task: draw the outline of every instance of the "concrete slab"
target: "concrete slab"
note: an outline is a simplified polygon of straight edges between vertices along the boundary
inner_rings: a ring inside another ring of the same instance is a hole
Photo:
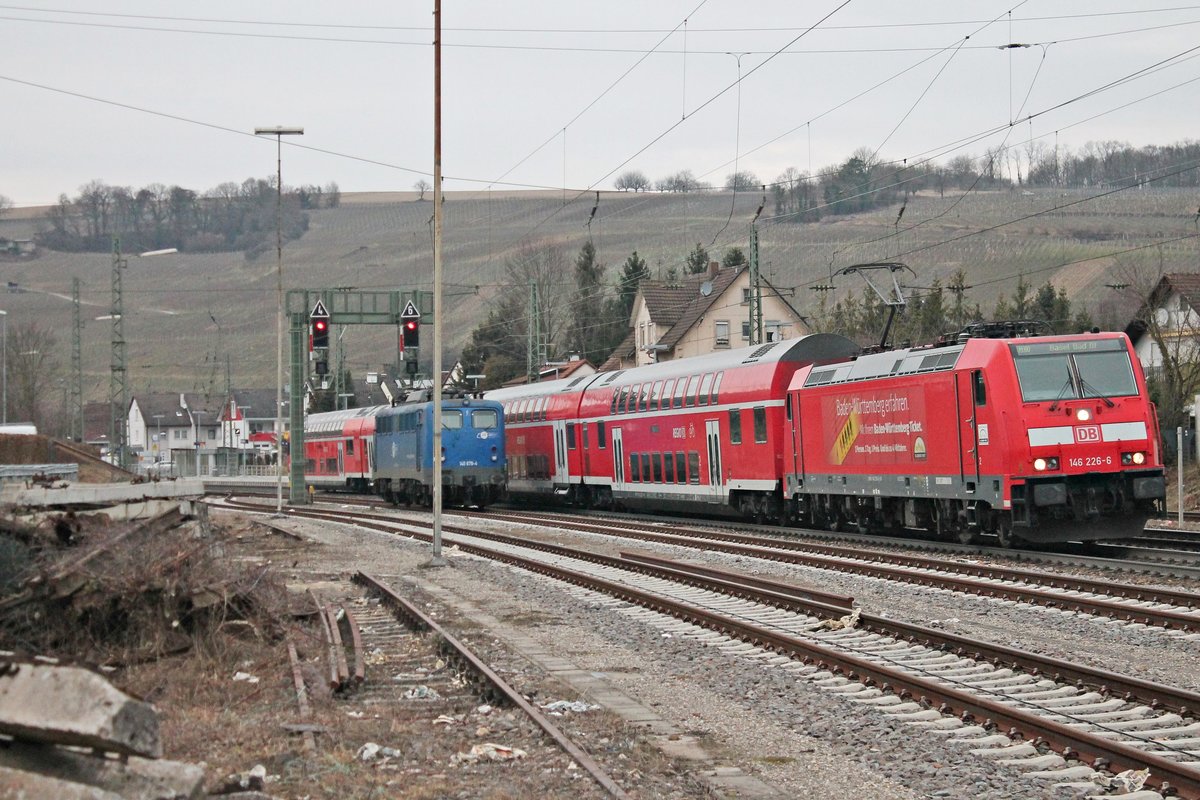
[[[90,505],[108,505],[116,503],[138,502],[153,499],[195,499],[203,496],[204,490],[202,481],[192,478],[134,484],[130,483],[110,484],[73,484],[60,488],[35,487],[31,488],[9,485],[0,490],[0,503],[10,503],[22,506],[37,507],[85,504]]]
[[[130,800],[194,800],[204,796],[205,771],[199,766],[185,763],[129,757],[126,762],[53,746],[14,742],[7,747],[0,748],[0,769],[19,770],[51,780],[86,786]],[[57,795],[39,795],[49,797]]]
[[[0,800],[36,800],[40,798],[53,798],[57,800],[124,800],[119,794],[102,790],[94,787],[0,766]]]
[[[111,752],[157,758],[162,755],[157,713],[151,705],[133,699],[116,689],[102,676],[77,667],[24,664],[11,664],[11,671],[0,675],[0,732],[21,740],[92,747]]]

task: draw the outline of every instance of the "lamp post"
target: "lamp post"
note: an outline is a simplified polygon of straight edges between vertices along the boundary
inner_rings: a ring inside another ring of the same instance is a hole
[[[196,459],[195,466],[197,479],[201,476],[200,468],[201,464],[201,445],[200,422],[203,412],[197,410],[192,412],[193,413],[195,429]]]
[[[0,331],[2,331],[2,336],[3,342],[0,346],[0,360],[2,360],[3,387],[2,391],[3,397],[3,424],[7,424],[7,311],[0,310]]]
[[[282,421],[283,365],[283,326],[284,310],[281,217],[282,195],[281,156],[281,141],[283,135],[303,135],[304,131],[302,127],[275,126],[254,129],[254,135],[274,135],[277,140],[277,212],[276,216],[277,230],[277,386],[275,423],[276,441],[277,505],[275,514],[282,514],[282,441],[283,425]]]

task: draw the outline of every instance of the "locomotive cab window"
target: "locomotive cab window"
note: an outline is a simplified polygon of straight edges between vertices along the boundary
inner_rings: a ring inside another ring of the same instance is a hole
[[[444,429],[458,430],[463,428],[463,416],[461,412],[457,410],[442,410],[442,424]]]
[[[498,417],[495,409],[474,409],[471,415],[472,427],[476,429],[486,430],[495,429],[498,425]]]
[[[981,407],[987,405],[986,386],[982,370],[975,370],[972,374],[973,382],[974,404]]]
[[[1096,397],[1130,396],[1138,394],[1129,354],[1121,340],[1115,339],[1086,339],[1072,342],[1058,343],[1034,343],[1011,346],[1023,400],[1027,402],[1049,401]]]

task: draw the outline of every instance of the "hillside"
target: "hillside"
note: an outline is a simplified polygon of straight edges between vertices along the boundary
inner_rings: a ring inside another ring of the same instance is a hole
[[[917,272],[910,284],[925,287],[963,267],[972,286],[966,298],[989,312],[1000,294],[1011,294],[1022,269],[1035,287],[1050,279],[1108,324],[1123,324],[1130,311],[1105,284],[1114,282],[1113,251],[1193,233],[1196,202],[1192,190],[1130,190],[946,244],[927,247],[1092,194],[1084,190],[1002,190],[963,197],[928,193],[909,198],[902,225],[924,224],[890,239],[863,247],[849,245],[892,233],[898,207],[806,225],[764,222],[759,225],[763,272],[778,287],[796,287],[794,303],[803,314],[815,311],[820,296],[807,287],[828,281],[830,267],[899,256]],[[272,386],[275,372],[275,258],[273,252],[249,262],[241,253],[172,255],[146,259],[131,257],[124,275],[127,360],[132,391],[220,391],[224,383],[224,354],[229,354],[235,386]],[[345,195],[341,207],[310,212],[310,231],[284,248],[285,288],[430,289],[432,268],[431,202],[400,194]],[[446,329],[449,354],[457,352],[503,280],[505,259],[527,240],[558,244],[572,261],[588,235],[587,219],[595,200],[589,196],[564,206],[561,193],[447,194],[445,230]],[[34,320],[54,326],[61,365],[70,362],[72,277],[81,278],[85,326],[83,345],[86,399],[106,398],[110,358],[110,323],[94,319],[110,312],[111,258],[109,254],[66,254],[43,251],[34,259],[0,262],[5,281],[17,283],[23,291],[0,296],[10,327]],[[730,194],[608,194],[603,196],[589,231],[613,280],[626,256],[636,248],[656,274],[671,264],[680,264],[697,241],[708,247],[730,216]],[[344,338],[349,367],[356,372],[379,369],[394,359],[395,331],[349,329]],[[709,249],[715,259],[731,244],[748,250],[748,226],[761,198],[740,193],[730,223]],[[1198,243],[1189,241],[1143,251],[1154,269],[1177,270],[1194,270]],[[0,219],[0,237],[32,237],[38,223],[28,212]],[[838,293],[863,291],[860,278],[838,278]]]

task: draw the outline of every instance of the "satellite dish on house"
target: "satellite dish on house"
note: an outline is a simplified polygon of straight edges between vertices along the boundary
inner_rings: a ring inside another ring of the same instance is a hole
[[[710,296],[713,290],[713,285],[712,281],[704,281],[700,287],[700,292],[702,296],[706,297]]]

